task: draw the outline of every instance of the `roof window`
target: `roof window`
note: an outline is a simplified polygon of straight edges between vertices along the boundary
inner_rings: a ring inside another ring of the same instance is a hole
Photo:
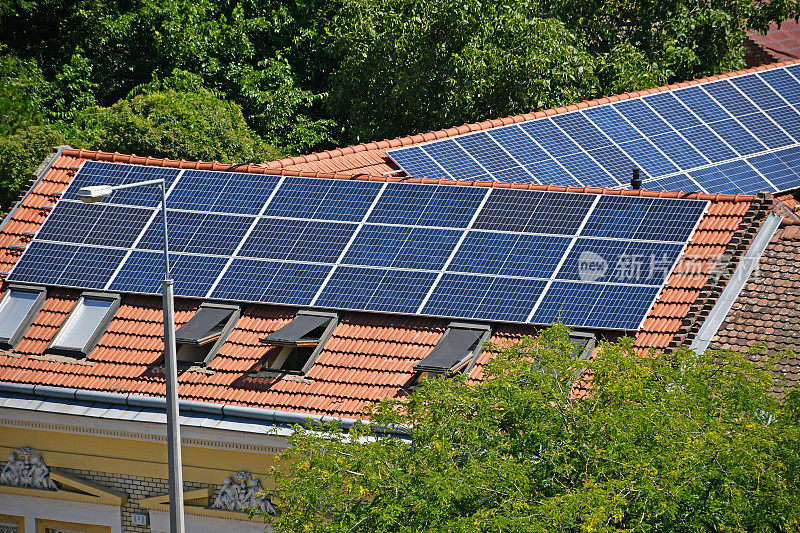
[[[305,374],[310,370],[319,354],[338,323],[338,315],[335,313],[300,310],[292,321],[273,333],[261,339],[261,343],[282,347],[278,350],[273,350],[262,368],[262,371],[299,374]]]
[[[206,365],[212,361],[232,331],[239,319],[241,311],[239,305],[230,305],[203,303],[191,319],[183,325],[176,331],[177,359],[179,363],[199,363]]]
[[[488,325],[457,322],[452,322],[439,342],[428,355],[414,366],[414,370],[418,372],[416,379],[425,378],[433,374],[441,374],[463,372],[469,372],[483,349],[484,343],[488,340],[492,330]]]
[[[95,346],[106,329],[120,305],[120,296],[101,293],[95,293],[87,292],[82,295],[53,340],[49,348],[53,352],[65,352],[70,355],[80,354],[88,355]]]
[[[41,287],[11,286],[0,301],[0,346],[7,348],[14,348],[28,329],[43,305],[46,298],[46,289]]]

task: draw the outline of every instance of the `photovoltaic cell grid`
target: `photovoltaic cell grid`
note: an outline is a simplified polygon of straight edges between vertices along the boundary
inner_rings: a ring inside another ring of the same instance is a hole
[[[781,191],[800,186],[800,64],[702,84],[440,140],[388,151],[388,155],[409,175],[417,177],[621,188],[628,188],[633,166],[641,169],[645,189],[755,195],[759,191]]]
[[[560,319],[572,326],[637,330],[708,205],[704,201],[400,183],[383,183],[201,171],[165,173],[168,182],[167,205],[171,269],[176,295],[201,298],[541,324]],[[143,207],[130,205],[131,197],[110,197],[116,201],[87,204],[75,200],[75,189],[88,183],[121,184],[154,176],[151,167],[86,162],[8,278],[13,281],[146,294],[159,294],[163,271],[161,211],[148,199]]]

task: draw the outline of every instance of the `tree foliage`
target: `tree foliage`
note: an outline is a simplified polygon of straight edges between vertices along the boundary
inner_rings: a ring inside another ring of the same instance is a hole
[[[483,118],[503,116],[582,100],[592,95],[597,84],[593,59],[574,34],[555,18],[540,18],[538,1],[517,1],[514,5],[476,0],[437,0],[429,2],[414,0],[346,0],[336,22],[337,26],[336,45],[343,59],[332,77],[330,97],[325,104],[339,123],[348,125],[349,141],[365,141],[410,132],[441,128]]]
[[[485,381],[472,385],[462,376],[429,380],[407,398],[383,401],[369,412],[373,425],[357,425],[346,434],[334,427],[296,428],[280,467],[274,468],[279,516],[267,517],[279,531],[349,532],[432,531],[800,531],[800,423],[797,394],[782,403],[770,394],[773,383],[769,373],[756,367],[740,354],[716,352],[697,355],[685,348],[671,354],[637,354],[630,339],[603,346],[602,353],[590,364],[577,358],[565,327],[557,325],[535,337],[501,350],[485,370]],[[591,395],[577,399],[572,387],[580,370],[591,375]],[[389,427],[410,427],[410,440],[374,430]]]
[[[83,109],[75,120],[73,137],[81,139],[82,143],[97,149],[161,157],[195,160],[218,160],[224,162],[258,162],[275,158],[280,155],[249,128],[239,106],[233,102],[222,100],[202,85],[202,81],[186,73],[177,72],[168,83],[155,83],[139,87],[137,93],[107,108],[95,107]]]
[[[229,3],[200,0],[6,0],[0,3],[0,136],[13,136],[28,127],[47,125],[76,143],[97,138],[78,131],[98,109],[107,109],[103,116],[130,108],[142,87],[161,84],[165,91],[188,92],[168,87],[175,71],[188,72],[202,82],[196,101],[208,101],[208,95],[239,107],[248,129],[279,153],[290,154],[383,137],[398,136],[539,109],[735,69],[743,65],[742,41],[746,26],[764,30],[769,23],[797,15],[798,0],[522,0],[514,2],[471,0],[237,0]],[[238,135],[196,142],[189,151],[184,141],[197,129],[177,133],[174,128],[157,141],[151,136],[139,146],[173,157],[199,152],[218,160],[246,152]],[[138,127],[171,127],[167,122],[157,120],[146,125],[130,120],[117,123],[134,130],[102,142],[104,148],[124,151]],[[200,112],[208,107],[184,105],[190,97],[184,94],[182,107]],[[181,122],[186,126],[204,121],[198,117]],[[20,182],[19,177],[2,176],[6,183]],[[222,132],[212,127],[206,134]]]
[[[66,139],[64,134],[50,125],[43,124],[30,126],[21,129],[10,135],[0,136],[0,211],[5,212],[17,199],[22,189],[28,182],[41,162],[55,147],[65,144]]]
[[[44,121],[45,113],[45,103],[49,96],[50,87],[35,62],[22,60],[10,54],[0,55],[0,136],[7,136],[27,126],[40,124]]]

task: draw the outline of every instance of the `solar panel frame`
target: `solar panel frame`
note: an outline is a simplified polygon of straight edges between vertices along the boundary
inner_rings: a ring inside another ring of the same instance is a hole
[[[686,217],[671,217],[682,226],[682,232],[657,236],[666,239],[688,239],[709,203],[705,201],[641,198],[547,191],[393,183],[344,182],[331,184],[339,196],[363,187],[371,205],[340,208],[351,222],[265,216],[283,186],[298,191],[299,178],[280,177],[256,215],[169,210],[167,215],[192,219],[182,227],[170,219],[171,259],[178,296],[360,310],[406,314],[428,313],[440,308],[441,316],[526,323],[541,302],[553,300],[546,294],[563,274],[568,255],[587,230],[587,223],[600,215],[604,204],[616,202],[647,205],[648,212],[638,218],[627,216],[629,228],[613,227],[601,240],[611,235],[631,237],[656,204],[685,209]],[[157,208],[142,209],[149,219],[130,246],[110,249],[113,260],[101,257],[102,277],[91,282],[94,288],[144,294],[159,294],[164,271]],[[62,280],[80,288],[89,272],[98,269],[90,260],[100,247],[57,244],[66,259],[55,264],[74,265],[74,272]],[[359,252],[359,242],[375,227],[389,227],[404,238],[392,255],[373,243],[375,262],[348,260]],[[483,250],[473,247],[473,257],[492,245],[490,238],[505,239],[504,253],[469,272],[462,272],[471,264],[469,247],[481,237]],[[454,286],[471,287],[462,301],[442,302]],[[241,222],[227,243],[218,228],[234,221]],[[39,248],[53,256],[52,243],[34,240],[32,258]],[[192,189],[180,183],[186,174],[179,174],[168,192]],[[656,242],[633,241],[648,252],[661,250]],[[43,272],[49,281],[60,282],[65,272]],[[110,204],[105,209],[122,212],[134,208]],[[687,243],[671,241],[669,249],[683,249]],[[618,255],[633,248],[620,240]],[[324,217],[337,216],[337,207],[325,211]],[[609,222],[619,217],[612,208],[606,216]],[[310,218],[318,215],[318,208],[302,213]],[[201,248],[197,243],[210,242],[217,248]],[[643,284],[627,285],[638,294]],[[268,254],[247,243],[258,242]],[[61,199],[62,205],[84,205]],[[317,208],[325,194],[312,201]],[[381,224],[370,222],[383,217]],[[22,266],[19,277],[26,275]]]
[[[84,186],[97,185],[119,185],[161,178],[165,179],[166,188],[170,188],[182,171],[174,168],[136,165],[124,165],[95,161],[83,161],[78,172],[62,195],[60,199],[78,200],[77,191]],[[158,184],[115,191],[104,200],[105,203],[155,208],[160,205],[160,190]]]
[[[452,142],[464,149],[470,166],[476,161],[483,161],[487,173],[476,177],[477,170],[462,172],[441,161],[442,177],[453,179],[493,179],[497,181],[582,186],[588,185],[618,188],[627,188],[630,167],[638,167],[649,187],[663,187],[669,190],[692,190],[752,194],[764,189],[763,180],[746,178],[741,172],[726,179],[719,177],[720,171],[705,171],[706,167],[734,162],[771,151],[800,145],[800,110],[795,108],[800,102],[800,68],[779,67],[770,70],[690,86],[591,107],[414,145],[427,153],[438,150],[437,146]],[[493,140],[503,151],[491,147],[492,157],[484,159],[488,139]],[[412,147],[387,150],[389,157],[398,156]],[[772,181],[751,164],[749,174],[754,171],[769,185]],[[707,186],[700,182],[707,175],[710,180]],[[791,185],[784,180],[776,179],[785,187]],[[413,176],[413,170],[400,166]],[[509,158],[518,164],[512,166]]]
[[[125,250],[116,248],[34,241],[25,249],[26,263],[19,261],[12,271],[13,276],[8,277],[16,282],[60,286],[72,288],[102,289],[125,254]],[[43,267],[45,275],[40,274]],[[38,269],[31,273],[34,268]]]

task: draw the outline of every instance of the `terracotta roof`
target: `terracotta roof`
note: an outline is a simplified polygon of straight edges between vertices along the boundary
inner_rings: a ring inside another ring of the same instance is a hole
[[[800,58],[800,25],[794,19],[790,19],[781,23],[780,27],[775,23],[771,23],[768,31],[765,35],[753,30],[747,32],[747,38],[762,50],[774,61],[782,61]]]
[[[769,352],[787,351],[792,353],[777,360],[776,373],[788,380],[790,386],[800,386],[800,221],[785,219],[782,227],[778,229],[766,249],[757,267],[743,288],[711,344],[712,348],[746,351],[755,346],[762,346]],[[762,360],[762,354],[751,353],[751,359]]]
[[[498,118],[437,131],[386,140],[355,145],[337,149],[282,159],[264,163],[265,168],[273,171],[280,170],[306,171],[328,173],[363,174],[369,176],[379,177],[388,172],[397,172],[398,168],[386,154],[386,150],[413,145],[421,143],[531,120],[628,99],[664,92],[679,88],[747,74],[798,63],[800,58],[777,65],[761,65],[747,69],[664,86],[581,102],[576,104],[508,117]]]
[[[792,192],[787,192],[778,194],[774,197],[779,203],[777,206],[779,210],[779,214],[789,218],[800,218],[800,192],[794,191]]]
[[[412,379],[412,366],[426,356],[444,334],[448,320],[346,312],[305,379],[256,377],[250,372],[258,369],[271,349],[259,343],[259,338],[279,328],[293,317],[297,309],[263,305],[248,305],[226,343],[206,370],[186,371],[180,375],[180,395],[187,399],[350,417],[358,416],[367,404],[381,397],[399,395]],[[14,351],[0,354],[0,381],[33,383],[107,391],[161,395],[164,388],[163,371],[157,365],[162,354],[160,298],[124,294],[121,306],[95,349],[81,362],[42,354],[77,300],[80,291],[51,288],[45,306]],[[699,317],[721,291],[712,274],[721,257],[741,255],[771,206],[771,197],[734,196],[694,194],[690,196],[712,201],[691,242],[636,339],[640,348],[665,348],[686,341]],[[227,169],[229,165],[168,160],[68,149],[55,159],[51,167],[35,184],[0,230],[0,270],[9,271],[22,253],[15,246],[25,245],[46,217],[59,194],[67,187],[77,166],[86,159],[189,168]],[[503,325],[496,328],[491,341],[503,345],[537,331],[535,326]],[[249,166],[236,170],[351,179],[351,175]],[[678,197],[679,193],[548,187],[552,189],[594,193]],[[176,323],[180,325],[191,317],[200,302],[192,299],[177,299]],[[418,180],[462,186],[485,186],[547,189],[543,186]],[[470,377],[478,379],[489,353],[482,354]],[[355,179],[397,180],[390,177],[362,176]]]

